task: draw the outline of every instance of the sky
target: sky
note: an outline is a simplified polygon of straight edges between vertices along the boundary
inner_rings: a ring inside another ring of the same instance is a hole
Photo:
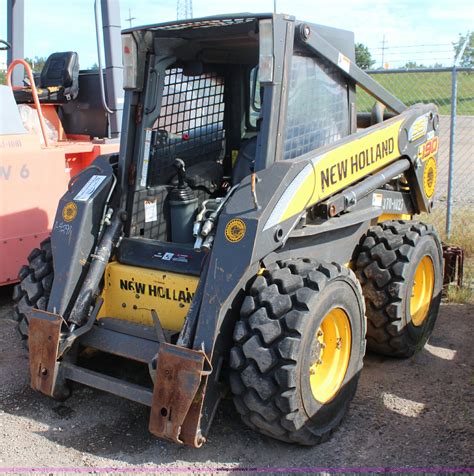
[[[383,62],[389,67],[399,67],[411,60],[427,65],[441,63],[447,66],[453,63],[452,42],[458,39],[459,34],[474,30],[474,0],[375,0],[276,0],[277,12],[291,14],[302,20],[350,30],[354,32],[356,40],[368,46],[378,67],[382,66],[382,50],[384,54]],[[25,0],[25,57],[46,56],[56,51],[78,51],[81,68],[85,69],[97,62],[97,53],[94,20],[94,0]],[[120,5],[122,27],[126,28],[130,24],[126,19],[133,16],[132,26],[176,20],[176,0],[116,0]],[[193,0],[193,17],[198,17],[225,13],[273,11],[274,0]],[[7,0],[0,0],[0,39],[6,39],[6,14]],[[0,51],[0,65],[6,61],[6,54]]]

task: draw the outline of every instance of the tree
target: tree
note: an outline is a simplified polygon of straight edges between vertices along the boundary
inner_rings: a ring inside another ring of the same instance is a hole
[[[442,68],[445,66],[441,63],[437,62],[428,65],[420,64],[414,61],[409,61],[405,63],[405,65],[399,67],[398,69],[417,69],[436,68]]]
[[[38,72],[39,74],[42,70],[47,59],[46,57],[41,57],[35,56],[34,59],[26,57],[25,56],[25,61],[29,64],[33,72]]]
[[[459,63],[460,67],[474,67],[474,32],[470,32],[469,40],[467,44],[462,57]],[[458,41],[453,43],[455,54],[455,59],[460,52],[466,40],[467,36],[465,35],[459,34],[459,38]]]
[[[426,66],[422,64],[418,64],[417,62],[413,61],[408,61],[405,65],[400,68],[403,69],[421,69],[426,68]]]
[[[355,57],[357,66],[364,70],[370,69],[374,64],[376,60],[372,60],[372,57],[368,47],[361,43],[355,43]]]

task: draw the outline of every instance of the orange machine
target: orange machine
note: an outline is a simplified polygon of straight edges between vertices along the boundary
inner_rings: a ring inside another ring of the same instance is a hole
[[[65,94],[62,100],[58,95],[64,86],[60,85],[37,88],[29,65],[23,60],[17,59],[10,64],[7,73],[7,86],[0,86],[0,286],[17,281],[18,271],[27,260],[28,253],[50,234],[59,198],[63,195],[71,178],[90,164],[99,155],[119,151],[118,140],[96,139],[89,135],[69,133],[62,123],[74,116],[77,124],[77,117],[93,110],[82,102]],[[26,88],[10,85],[13,68],[19,64],[23,65],[29,78],[30,87]],[[47,65],[56,72],[64,65],[57,58]],[[34,127],[25,127],[25,113]],[[62,108],[67,106],[69,115],[63,113]],[[85,86],[90,79],[91,74],[84,80]],[[75,79],[80,82],[80,74]],[[101,114],[106,120],[106,113]]]

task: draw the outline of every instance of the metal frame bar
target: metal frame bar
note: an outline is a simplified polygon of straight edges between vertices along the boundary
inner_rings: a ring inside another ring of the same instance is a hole
[[[392,74],[415,73],[429,73],[436,72],[434,73],[445,72],[451,72],[453,68],[451,65],[451,67],[435,68],[418,68],[396,69],[369,70],[366,73],[370,75],[375,74]],[[460,72],[474,72],[474,67],[457,67],[456,70]]]
[[[257,137],[257,150],[255,162],[255,171],[266,169],[270,165],[275,162],[275,159],[281,151],[283,134],[285,123],[284,113],[286,108],[287,88],[283,89],[287,81],[287,77],[291,63],[291,57],[288,53],[293,51],[293,35],[290,35],[294,22],[283,15],[275,15],[273,19],[273,54],[274,58],[273,71],[273,80],[269,83],[264,83],[264,95],[262,107],[262,127]],[[277,140],[269,140],[277,137]]]
[[[105,102],[109,104],[110,108],[113,112],[109,117],[110,137],[115,138],[120,136],[123,110],[123,99],[124,95],[123,86],[123,72],[122,59],[121,32],[120,9],[118,3],[113,0],[101,0],[101,8],[104,50],[105,58],[105,77],[106,85],[105,92],[108,98]],[[98,49],[99,61],[100,57],[100,48]],[[102,78],[101,73],[98,77]]]
[[[455,65],[451,68],[451,101],[450,124],[449,147],[448,179],[448,189],[446,217],[445,231],[448,241],[451,237],[452,219],[454,175],[454,169],[456,134],[457,106],[457,90],[458,86],[457,81],[457,69]]]
[[[157,342],[110,330],[95,326],[78,341],[82,345],[100,350],[104,352],[146,364],[150,363],[158,352],[160,344]]]
[[[76,382],[107,392],[150,407],[152,406],[152,391],[144,387],[119,379],[77,366],[68,362],[63,362],[61,366],[64,374],[64,378]]]
[[[11,47],[7,52],[7,63],[8,67],[15,59],[24,59],[24,31],[25,9],[24,0],[7,0],[7,39],[11,46]],[[24,70],[21,68],[16,68],[12,81],[15,86],[20,86],[23,84]]]

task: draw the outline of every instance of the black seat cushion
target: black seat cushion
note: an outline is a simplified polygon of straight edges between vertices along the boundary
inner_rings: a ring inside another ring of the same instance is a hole
[[[54,104],[66,103],[68,100],[64,95],[62,88],[57,86],[53,86],[48,88],[36,88],[37,90],[38,98],[41,103],[56,103]],[[31,88],[23,88],[20,90],[14,90],[14,96],[17,103],[32,103],[34,102]]]
[[[44,65],[38,83],[37,91],[40,102],[49,103],[64,103],[77,97],[79,89],[78,83],[79,73],[79,67],[78,54],[75,52],[61,52],[50,55]],[[33,99],[32,95],[31,88],[24,88],[13,92],[17,103],[32,103]]]

